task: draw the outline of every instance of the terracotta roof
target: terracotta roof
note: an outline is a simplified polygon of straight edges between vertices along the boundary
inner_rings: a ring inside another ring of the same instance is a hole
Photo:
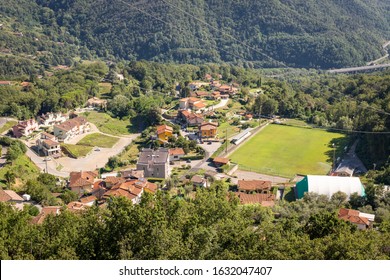
[[[183,111],[180,111],[182,115],[186,117],[187,119],[191,114],[192,113],[186,110],[181,110]]]
[[[42,224],[45,218],[49,215],[56,215],[60,214],[61,207],[59,206],[46,206],[48,207],[43,207],[40,214],[33,218],[31,222],[37,224]]]
[[[219,91],[215,91],[211,94],[214,96],[219,96],[220,94],[220,92]]]
[[[50,139],[54,139],[56,137],[54,135],[46,132],[44,132],[40,133]]]
[[[157,133],[158,135],[166,132],[171,132],[171,133],[173,132],[173,128],[169,126],[165,125],[159,125],[161,126],[157,126]]]
[[[93,190],[98,190],[107,188],[106,187],[106,185],[104,181],[100,180],[101,181],[97,181],[93,183]]]
[[[249,194],[238,192],[234,194],[239,198],[241,203],[244,204],[254,204],[258,203],[261,204],[265,201],[264,206],[268,205],[269,206],[273,206],[273,203],[275,199],[275,195],[273,194],[258,194],[260,193],[253,194]]]
[[[67,208],[69,210],[72,212],[76,212],[84,210],[86,210],[88,206],[87,206],[80,202],[75,201],[71,201],[73,202],[68,203]]]
[[[189,102],[192,103],[200,102],[201,100],[199,98],[193,97],[188,98]]]
[[[202,131],[215,130],[216,128],[216,126],[209,124],[205,125],[202,125],[200,129]]]
[[[198,96],[205,96],[209,95],[209,93],[204,91],[197,91],[196,94]]]
[[[24,201],[24,199],[15,192],[11,190],[4,190],[0,189],[0,202],[6,202],[12,200],[20,201]]]
[[[255,180],[238,180],[238,190],[247,191],[265,190],[269,190],[272,186],[272,182],[271,181]]]
[[[21,86],[24,87],[26,87],[30,85],[32,83],[28,82],[21,82]]]
[[[215,163],[221,164],[225,164],[229,163],[229,159],[227,158],[219,157],[215,157],[213,161]]]
[[[0,85],[11,85],[11,82],[9,81],[0,81]]]
[[[93,195],[89,195],[91,196],[87,196],[80,199],[80,202],[84,204],[85,204],[96,201],[97,199],[97,197]]]
[[[94,183],[94,179],[99,176],[98,175],[96,172],[90,171],[83,171],[79,172],[71,172],[70,174],[70,178],[69,187],[71,188],[87,186],[91,185]]]
[[[194,103],[193,106],[199,109],[206,107],[206,106],[207,105],[202,102],[196,102],[198,103]]]
[[[57,127],[63,130],[68,131],[72,130],[75,126],[76,127],[87,124],[89,122],[83,117],[75,117],[77,118],[70,119],[58,125],[54,125]]]
[[[185,153],[183,149],[181,148],[171,148],[173,149],[169,149],[169,155],[185,155]]]
[[[365,217],[361,217],[359,211],[351,209],[342,208],[339,210],[338,217],[341,219],[345,221],[348,221],[355,224],[360,224],[364,225],[369,226],[370,224],[369,220]]]
[[[126,180],[122,177],[108,176],[105,178],[105,182],[107,183],[114,184],[120,183],[125,181]]]
[[[139,178],[143,178],[144,176],[144,170],[122,170],[124,171],[120,171],[122,177],[126,178],[129,177],[133,177],[138,179]]]
[[[50,139],[46,139],[43,141],[46,145],[47,143],[47,146],[56,146],[61,145],[56,141],[54,141]]]
[[[154,193],[156,192],[158,188],[157,184],[149,182],[148,181],[145,187],[145,191],[150,191],[148,192]]]
[[[200,184],[204,182],[205,180],[205,179],[198,175],[194,175],[191,179],[191,182]]]

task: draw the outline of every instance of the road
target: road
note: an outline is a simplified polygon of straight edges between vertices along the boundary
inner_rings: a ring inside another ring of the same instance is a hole
[[[212,109],[210,110],[213,110],[225,107],[227,104],[229,100],[230,99],[221,99],[221,101],[217,104],[213,106],[209,107]]]
[[[374,65],[366,66],[354,67],[337,69],[327,70],[328,73],[341,73],[356,72],[374,70],[376,70],[388,68],[390,67],[390,63],[386,63],[388,64]]]

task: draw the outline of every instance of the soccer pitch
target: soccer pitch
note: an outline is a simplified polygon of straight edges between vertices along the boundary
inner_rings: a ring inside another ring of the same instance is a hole
[[[296,174],[305,174],[322,175],[327,173],[330,169],[332,164],[333,150],[331,143],[335,142],[338,150],[342,150],[347,142],[347,138],[344,134],[329,132],[322,130],[302,128],[280,125],[271,124],[266,127],[256,135],[243,144],[229,157],[233,162],[238,163],[240,169],[261,173],[286,177],[292,177]]]

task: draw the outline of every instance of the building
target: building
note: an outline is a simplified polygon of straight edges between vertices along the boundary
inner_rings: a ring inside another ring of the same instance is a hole
[[[343,177],[333,176],[311,175],[306,175],[301,181],[296,184],[295,190],[295,194],[297,199],[303,198],[304,194],[307,192],[314,192],[314,193],[326,195],[330,197],[335,193],[339,191],[346,193],[348,197],[353,193],[357,192],[356,193],[361,196],[365,196],[365,192],[364,187],[358,177]]]
[[[213,161],[213,163],[214,163],[216,167],[222,167],[222,166],[230,164],[230,160],[227,158],[219,157],[215,157]]]
[[[61,206],[46,206],[48,207],[43,207],[40,213],[30,221],[33,223],[36,224],[42,224],[46,218],[50,215],[51,215],[55,216],[60,214],[61,210]]]
[[[157,126],[156,131],[157,129],[157,137],[160,144],[162,144],[167,143],[169,138],[172,137],[173,137],[173,129],[171,126],[163,125],[159,125],[161,126]]]
[[[90,128],[88,121],[83,117],[75,117],[77,118],[70,119],[58,125],[54,125],[54,134],[58,139],[58,141],[63,142],[67,141],[74,137],[74,136],[88,132],[89,132]]]
[[[106,188],[110,188],[115,185],[119,183],[125,182],[126,180],[126,179],[122,177],[112,176],[107,176],[104,180],[106,184]]]
[[[218,88],[218,90],[219,90],[221,94],[225,94],[234,95],[237,93],[238,93],[238,88],[234,87],[232,86],[234,85],[223,85]]]
[[[190,97],[188,98],[184,98],[180,99],[179,104],[179,109],[183,110],[187,110],[190,109],[196,111],[198,111],[206,107],[206,106],[202,101],[202,100],[195,97]]]
[[[65,114],[59,113],[61,112],[57,113],[48,112],[50,113],[43,114],[39,116],[38,116],[37,120],[40,126],[45,127],[49,127],[51,126],[60,124],[68,120],[68,116]]]
[[[339,208],[338,218],[347,221],[351,222],[351,223],[356,225],[359,229],[363,230],[372,227],[372,223],[373,223],[375,219],[375,215],[366,213],[363,213],[359,211],[351,209],[341,208],[340,210]]]
[[[164,178],[164,179],[168,177],[170,173],[169,158],[169,153],[168,149],[161,148],[157,150],[149,149],[143,149],[139,155],[139,159],[137,163],[137,170],[143,170],[145,177],[158,178]]]
[[[191,183],[192,183],[194,187],[206,187],[207,183],[207,180],[204,178],[198,175],[194,175],[191,179]]]
[[[207,139],[211,138],[215,138],[217,134],[217,131],[218,123],[209,122],[205,122],[201,124],[199,128],[200,133],[199,136],[203,139],[207,138]]]
[[[234,193],[238,198],[239,199],[241,204],[259,204],[265,207],[270,207],[274,206],[275,202],[275,194],[271,194],[257,193],[251,194],[240,192],[236,192],[238,193]]]
[[[124,170],[120,171],[121,178],[122,177],[128,179],[137,179],[144,178],[144,171],[142,170],[130,169],[132,170]]]
[[[61,149],[60,144],[56,141],[56,137],[54,135],[44,132],[41,133],[41,138],[36,141],[36,144],[38,148],[39,154],[41,154],[45,156],[51,156],[55,158],[56,158],[61,156]]]
[[[22,121],[18,121],[20,122],[16,125],[12,127],[13,135],[17,138],[30,136],[33,132],[38,130],[39,129],[39,125],[38,124],[34,119],[29,119],[31,120]]]
[[[12,85],[11,81],[0,81],[0,86],[8,86]]]
[[[180,161],[181,159],[185,154],[184,150],[181,148],[173,148],[169,149],[169,161]]]
[[[86,194],[92,193],[93,188],[95,179],[98,177],[98,173],[97,173],[93,171],[81,171],[79,172],[71,172],[69,181],[68,186],[73,192],[77,193],[80,197]]]
[[[212,94],[212,98],[215,100],[217,100],[221,99],[221,93],[218,91],[214,91]]]
[[[8,202],[21,203],[25,201],[24,198],[19,195],[15,192],[11,190],[4,190],[0,188],[0,202]]]
[[[115,185],[108,191],[103,195],[103,199],[106,200],[110,198],[111,197],[116,197],[120,196],[125,197],[131,200],[133,204],[136,204],[140,202],[142,193],[144,192],[144,188],[140,184],[136,184],[138,180],[127,180],[127,181],[119,183]]]
[[[107,105],[107,100],[105,100],[95,97],[93,97],[89,99],[88,98],[86,106],[91,107],[99,109],[106,109]]]
[[[272,183],[271,181],[255,180],[238,180],[237,187],[238,191],[240,192],[253,193],[251,192],[262,193],[271,193]]]
[[[197,126],[201,125],[204,121],[204,120],[203,116],[199,114],[193,113],[187,110],[179,110],[177,117],[177,120],[182,123],[188,126]]]

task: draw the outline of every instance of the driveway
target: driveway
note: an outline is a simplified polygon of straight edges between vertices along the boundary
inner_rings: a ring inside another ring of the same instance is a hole
[[[230,99],[221,99],[220,103],[219,103],[216,105],[210,107],[211,109],[212,110],[213,110],[225,107],[227,104],[229,100]]]

